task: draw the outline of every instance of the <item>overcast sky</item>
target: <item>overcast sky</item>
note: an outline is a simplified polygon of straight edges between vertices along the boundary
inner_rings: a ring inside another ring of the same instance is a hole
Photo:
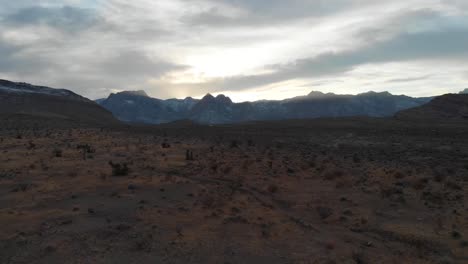
[[[106,0],[0,0],[0,78],[69,89],[92,99],[107,97],[109,93],[125,90],[145,90],[153,97],[165,98],[224,93],[236,101],[264,99],[278,99],[306,94],[313,90],[317,91],[354,94],[372,90],[419,96],[436,95],[468,88],[468,0],[397,0],[387,1],[363,0]]]

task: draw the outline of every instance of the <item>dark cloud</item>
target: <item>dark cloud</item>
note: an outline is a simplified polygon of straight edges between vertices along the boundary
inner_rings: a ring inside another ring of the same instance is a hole
[[[91,9],[87,9],[68,6],[60,7],[49,7],[33,6],[35,7],[22,8],[12,14],[7,15],[1,22],[5,23],[10,26],[30,26],[45,25],[63,30],[67,32],[74,32],[87,29],[95,25],[102,23],[104,21]]]
[[[400,78],[388,80],[387,83],[405,83],[409,82],[425,80],[426,80],[433,76],[431,75],[423,75],[425,76],[421,76],[410,78]]]
[[[44,58],[37,54],[30,55],[23,53],[27,47],[20,45],[15,45],[10,43],[6,41],[0,36],[0,73],[12,73],[21,74],[25,75],[39,72],[48,67],[48,65],[52,65],[53,63]]]
[[[12,58],[16,52],[17,52],[21,49],[18,47],[16,47],[6,42],[1,38],[0,39],[0,57],[2,58],[0,61],[0,70],[4,71],[12,66]]]
[[[202,12],[188,15],[182,18],[182,21],[192,26],[197,25],[217,27],[224,26],[247,26],[249,27],[263,25],[269,26],[290,21],[300,20],[306,18],[318,18],[346,10],[358,3],[361,5],[372,3],[371,1],[340,0],[272,0],[268,1],[260,0],[223,0],[219,1],[211,1],[212,7]],[[231,15],[223,12],[225,5],[239,11],[238,14]],[[185,0],[189,2],[197,2],[193,0]]]

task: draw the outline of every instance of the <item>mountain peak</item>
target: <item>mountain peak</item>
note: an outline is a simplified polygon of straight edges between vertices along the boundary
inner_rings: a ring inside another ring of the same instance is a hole
[[[231,104],[232,102],[232,100],[228,97],[224,96],[226,95],[220,94],[215,98],[218,102],[219,102],[227,104]]]
[[[215,97],[209,93],[208,94],[204,96],[201,100],[203,102],[213,102],[225,104],[231,104],[233,103],[231,99],[222,94],[220,94]]]
[[[390,92],[386,91],[380,92],[371,91],[367,92],[358,94],[360,96],[364,96],[375,95],[388,96],[392,96],[392,94]]]
[[[137,90],[133,91],[124,91],[119,94],[123,94],[135,96],[149,97],[145,91],[143,90]]]
[[[307,95],[310,97],[323,96],[324,94],[323,92],[317,91],[312,91]]]
[[[208,93],[200,100],[204,101],[211,100],[215,99],[215,97],[209,93]]]
[[[314,91],[310,92],[307,96],[307,97],[320,98],[330,96],[334,96],[337,94],[331,93],[324,93],[320,91]]]

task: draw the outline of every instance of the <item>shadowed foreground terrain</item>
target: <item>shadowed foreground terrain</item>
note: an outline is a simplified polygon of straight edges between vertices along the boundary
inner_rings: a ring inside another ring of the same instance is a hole
[[[5,120],[0,133],[0,263],[327,263],[468,263],[468,211],[466,194],[468,190],[468,127],[463,123],[431,124],[398,121],[389,119],[364,119],[350,118],[306,121],[262,122],[231,126],[197,126],[187,122],[153,127],[75,128],[65,125],[59,128],[22,127],[21,123]]]

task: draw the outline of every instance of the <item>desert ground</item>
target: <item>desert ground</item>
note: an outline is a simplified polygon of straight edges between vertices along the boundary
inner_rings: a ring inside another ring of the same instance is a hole
[[[239,125],[199,126],[184,122],[159,126],[128,126],[97,128],[75,127],[71,125],[55,126],[53,122],[26,122],[29,127],[4,118],[0,131],[0,263],[321,263],[325,264],[340,263],[468,263],[468,125],[459,123],[406,122],[390,119],[344,118],[274,122],[259,122]]]

